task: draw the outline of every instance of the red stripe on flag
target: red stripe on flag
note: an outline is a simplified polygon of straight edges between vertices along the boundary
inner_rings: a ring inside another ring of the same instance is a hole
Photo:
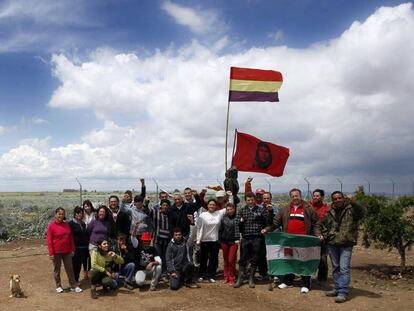
[[[230,79],[244,80],[261,81],[283,81],[283,78],[281,73],[277,71],[269,70],[254,69],[235,67],[231,67]]]

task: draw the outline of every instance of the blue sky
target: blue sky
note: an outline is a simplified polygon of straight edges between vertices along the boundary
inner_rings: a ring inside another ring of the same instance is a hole
[[[384,134],[373,138],[373,148],[353,148],[347,158],[355,160],[353,164],[334,156],[328,159],[322,154],[313,154],[312,145],[332,147],[336,154],[348,153],[341,146],[359,135],[355,132],[340,131],[338,141],[327,142],[324,132],[337,129],[329,120],[334,113],[330,107],[337,107],[339,113],[347,112],[339,100],[349,95],[349,88],[336,88],[346,82],[356,89],[352,99],[359,114],[351,119],[343,118],[342,123],[352,126],[369,114],[362,107],[373,107],[379,102],[384,102],[375,118],[370,114],[369,133],[390,111],[386,103],[403,102],[411,95],[409,90],[403,89],[397,97],[369,84],[391,66],[404,66],[404,53],[394,65],[391,55],[379,50],[381,32],[389,44],[396,44],[395,48],[410,51],[412,47],[403,37],[409,38],[413,12],[409,2],[393,1],[120,1],[35,1],[0,1],[0,168],[4,170],[6,179],[25,181],[24,190],[52,189],[48,182],[79,176],[87,180],[99,179],[102,188],[110,188],[117,184],[101,182],[107,179],[122,181],[140,175],[178,183],[201,183],[214,180],[223,175],[221,160],[223,156],[224,125],[221,129],[226,102],[219,102],[226,97],[225,83],[229,65],[258,66],[284,71],[287,85],[284,104],[282,86],[280,106],[296,100],[295,87],[305,94],[318,85],[301,85],[314,64],[330,70],[325,79],[336,82],[329,88],[317,92],[304,103],[310,106],[309,117],[321,121],[319,109],[329,111],[324,126],[314,126],[307,120],[302,132],[285,126],[282,132],[267,134],[265,115],[251,121],[251,109],[245,105],[235,111],[233,128],[239,125],[266,139],[286,144],[295,155],[284,179],[286,184],[293,184],[305,176],[312,176],[315,181],[330,180],[340,175],[356,181],[365,176],[385,179],[394,178],[407,181],[413,173],[412,169],[407,171],[410,161],[405,154],[407,144],[411,142],[405,130],[406,119],[399,117],[394,121],[402,126],[396,130],[393,122],[384,127]],[[275,122],[286,122],[278,119],[285,108],[258,105],[273,115]],[[220,117],[207,113],[198,122],[192,119],[206,108],[220,111]],[[394,147],[404,153],[391,155],[389,149],[379,146],[390,139]],[[368,68],[352,71],[352,57]],[[342,74],[328,78],[335,70],[334,57],[340,55],[338,69]],[[40,187],[25,176],[46,179]],[[379,153],[378,161],[368,161],[371,152]],[[187,149],[188,143],[198,146],[196,152]],[[361,54],[354,50],[360,44],[365,45]],[[402,34],[388,32],[400,26]],[[130,143],[132,139],[142,141],[143,145]],[[0,191],[13,190],[0,184]],[[353,86],[359,75],[362,83]],[[88,160],[88,149],[95,155]],[[166,91],[171,84],[178,87]],[[264,180],[264,176],[257,176],[257,181]],[[385,132],[391,128],[396,134]],[[207,159],[215,162],[208,166]],[[328,161],[325,169],[320,166]],[[162,147],[154,143],[162,141]],[[212,158],[200,154],[208,153]]]

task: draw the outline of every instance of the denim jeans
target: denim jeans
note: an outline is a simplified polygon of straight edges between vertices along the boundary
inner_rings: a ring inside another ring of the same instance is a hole
[[[135,264],[131,262],[127,264],[120,270],[120,271],[116,273],[116,279],[118,283],[121,283],[121,276],[124,276],[125,278],[125,282],[129,284],[133,283],[132,282],[132,278],[135,270]]]
[[[349,293],[349,286],[351,274],[351,260],[353,247],[351,246],[343,247],[328,245],[328,252],[330,256],[332,264],[332,271],[335,288],[335,291],[339,294],[347,296]]]

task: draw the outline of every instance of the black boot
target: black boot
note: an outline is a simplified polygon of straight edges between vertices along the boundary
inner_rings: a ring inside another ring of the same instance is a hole
[[[243,281],[243,279],[245,271],[245,267],[243,266],[239,266],[238,278],[237,279],[236,283],[234,284],[234,288],[238,288],[242,285]]]
[[[96,287],[91,287],[91,298],[93,299],[97,299],[98,297],[96,290]]]
[[[251,288],[255,288],[254,277],[256,270],[256,266],[252,266],[250,267],[249,282],[249,287]]]

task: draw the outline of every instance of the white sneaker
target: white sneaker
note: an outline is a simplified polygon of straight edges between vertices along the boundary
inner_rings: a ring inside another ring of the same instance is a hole
[[[211,283],[216,283],[216,280],[212,278],[211,277],[208,281]]]
[[[73,292],[78,293],[84,292],[83,291],[80,287],[77,287],[69,289]]]
[[[292,288],[293,286],[292,285],[288,285],[284,283],[282,283],[278,285],[278,288],[281,289]]]
[[[198,277],[198,282],[203,282],[204,280],[201,276],[199,279]]]
[[[305,293],[305,294],[309,292],[309,288],[305,287],[302,287],[301,289],[301,293]]]
[[[62,287],[57,287],[56,290],[57,293],[62,293],[64,291]]]

